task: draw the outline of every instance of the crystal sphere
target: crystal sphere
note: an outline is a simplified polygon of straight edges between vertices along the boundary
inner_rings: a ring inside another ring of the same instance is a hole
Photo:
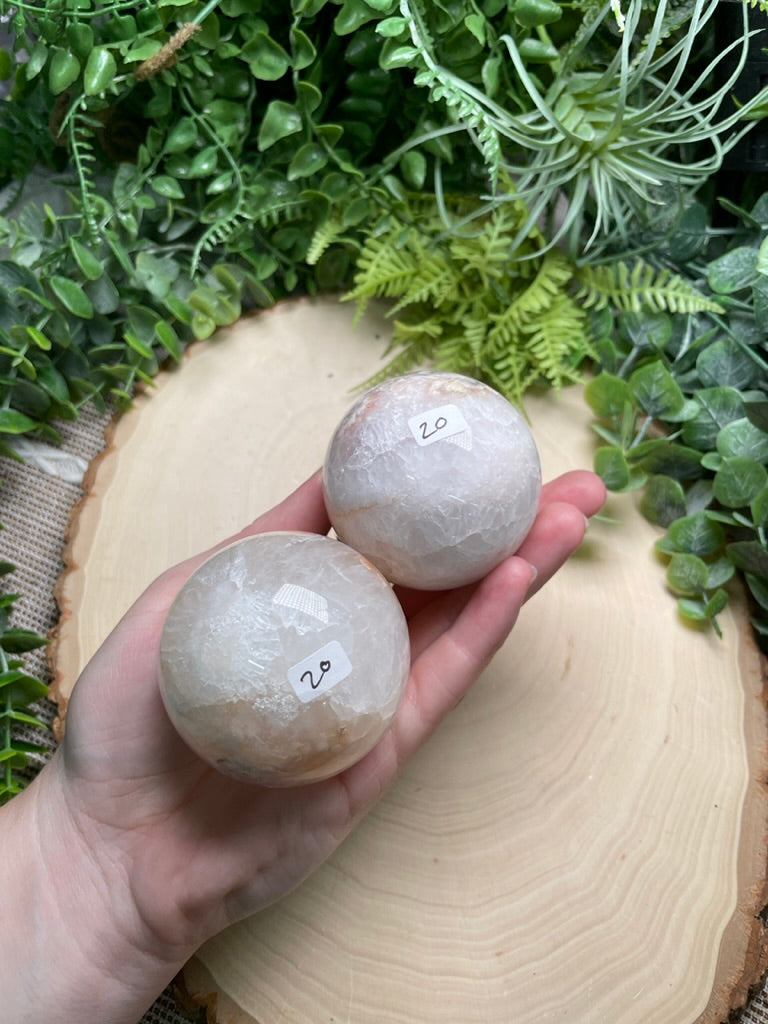
[[[238,540],[214,554],[193,573],[173,602],[163,628],[160,651],[160,691],[169,716],[178,733],[196,753],[225,774],[264,785],[285,786],[318,781],[340,772],[365,755],[379,740],[396,712],[409,671],[410,653],[406,620],[388,581],[360,555],[334,538],[299,532],[273,532]]]
[[[523,416],[498,392],[476,380],[452,373],[419,371],[388,380],[365,393],[340,421],[327,450],[323,471],[326,504],[333,527],[340,539],[369,558],[391,582],[427,590],[450,588],[477,581],[519,547],[534,521],[541,488],[541,470],[536,444]]]

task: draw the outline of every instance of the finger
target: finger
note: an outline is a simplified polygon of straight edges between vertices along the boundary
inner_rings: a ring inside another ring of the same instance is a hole
[[[455,594],[444,595],[445,612],[454,619],[413,661],[408,687],[394,726],[396,744],[401,761],[420,745],[449,711],[458,703],[504,642],[513,626],[533,580],[533,570],[524,559],[513,555],[478,583],[463,606],[455,601]]]
[[[606,498],[606,488],[601,478],[591,471],[583,470],[576,470],[567,472],[543,485],[539,504],[543,505],[555,502],[565,502],[576,506],[586,516],[592,516],[602,507]]]
[[[554,574],[582,542],[587,526],[587,521],[581,509],[574,505],[563,502],[554,502],[544,505],[539,513],[533,526],[517,554],[535,567],[537,575],[529,590],[528,597],[540,589]]]
[[[407,687],[394,721],[377,746],[364,758],[336,779],[342,782],[353,818],[359,818],[394,780],[405,761],[426,739],[450,710],[458,703],[504,641],[515,622],[533,576],[531,566],[513,555],[473,587],[432,596],[432,604],[424,611],[437,621],[443,616],[442,631],[413,661]],[[461,607],[461,593],[466,597]]]

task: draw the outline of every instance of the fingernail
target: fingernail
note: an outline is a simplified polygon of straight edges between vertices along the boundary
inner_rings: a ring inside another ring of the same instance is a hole
[[[529,584],[529,587],[533,585],[538,577],[538,570],[536,566],[529,563],[529,565],[531,572]]]

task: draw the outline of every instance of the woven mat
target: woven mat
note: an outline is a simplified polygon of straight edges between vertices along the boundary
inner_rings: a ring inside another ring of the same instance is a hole
[[[19,567],[6,585],[21,596],[14,608],[13,624],[46,634],[55,626],[57,614],[53,588],[63,568],[61,554],[72,509],[82,495],[81,481],[84,468],[104,447],[104,433],[109,417],[87,409],[76,422],[62,426],[64,440],[61,449],[53,452],[37,449],[27,456],[23,465],[8,458],[0,458],[0,521],[4,528],[0,533],[0,558],[9,560]],[[179,1008],[169,987],[157,1000],[138,1024],[187,1024],[192,1017]],[[732,1017],[730,1024],[768,1024],[768,983],[755,992],[745,1008]],[[44,744],[49,754],[39,757],[30,767],[30,775],[41,768],[54,747],[52,734],[19,730],[20,737]],[[44,652],[31,652],[26,663],[30,671],[47,681],[50,677]],[[47,701],[36,709],[50,724],[55,710]]]

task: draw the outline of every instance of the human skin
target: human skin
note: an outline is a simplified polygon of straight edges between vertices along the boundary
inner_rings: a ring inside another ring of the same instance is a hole
[[[265,908],[296,887],[327,859],[393,782],[406,761],[465,694],[511,631],[523,602],[550,579],[583,539],[586,518],[598,511],[606,495],[595,474],[577,470],[544,485],[538,516],[522,547],[478,584],[446,592],[397,591],[409,622],[412,658],[409,680],[400,709],[382,740],[364,759],[336,777],[310,786],[273,790],[233,781],[204,764],[178,737],[164,710],[158,688],[158,650],[166,611],[187,577],[211,552],[192,558],[162,574],[133,605],[84,670],[70,700],[64,742],[28,789],[0,809],[0,857],[4,867],[0,936],[0,989],[5,1020],[17,1024],[105,1024],[134,1024],[199,946],[229,924]],[[329,531],[319,474],[314,475],[283,502],[243,530],[239,537],[270,530]]]

